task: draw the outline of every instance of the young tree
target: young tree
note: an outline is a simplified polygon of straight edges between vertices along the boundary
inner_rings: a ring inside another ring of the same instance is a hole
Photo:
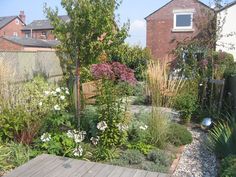
[[[60,45],[58,47],[58,51],[60,58],[64,74],[69,78],[75,78],[76,86],[76,116],[78,119],[78,126],[80,126],[80,66],[96,62],[100,55],[108,51],[113,49],[123,43],[127,35],[128,28],[128,24],[125,24],[119,29],[115,21],[115,11],[119,6],[121,2],[117,0],[96,0],[98,1],[90,0],[62,0],[61,3],[62,7],[66,10],[69,20],[65,21],[61,19],[58,15],[58,9],[53,10],[45,5],[45,12],[52,25],[54,28],[53,32],[56,37],[60,42]]]

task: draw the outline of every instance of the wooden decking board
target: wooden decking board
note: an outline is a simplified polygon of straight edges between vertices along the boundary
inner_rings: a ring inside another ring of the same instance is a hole
[[[63,166],[58,166],[58,167],[46,175],[45,177],[57,177],[61,175],[61,176],[66,177],[67,177],[73,173],[77,170],[81,170],[81,168],[83,168],[86,164],[85,165],[84,161],[76,160],[72,160],[66,164],[61,165]]]
[[[106,167],[106,165],[105,164],[101,164],[97,163],[93,166],[94,167],[90,169],[86,174],[82,175],[82,177],[95,177],[98,172],[102,169]]]
[[[120,177],[133,177],[135,174],[137,170],[135,169],[123,168],[124,170],[122,174],[121,173]]]
[[[33,175],[34,174],[40,171],[43,171],[45,167],[46,167],[53,163],[58,159],[54,158],[54,156],[48,156],[50,157],[46,159],[48,160],[41,160],[43,161],[39,164],[41,165],[37,165],[33,167],[35,168],[31,168],[26,170],[22,173],[20,175],[23,177],[23,176],[26,177],[32,177]]]
[[[66,158],[63,160],[57,159],[57,160],[53,162],[54,163],[47,166],[43,169],[41,171],[37,171],[39,172],[33,174],[34,177],[47,177],[45,176],[52,177],[47,175],[52,172],[57,172],[54,170],[58,170],[63,169],[64,171],[63,167],[71,161],[73,160],[71,159],[66,159]]]
[[[96,177],[108,177],[108,176],[115,168],[115,166],[110,165],[106,165],[105,168],[101,169],[96,175]]]
[[[79,169],[77,170],[68,177],[81,177],[85,174],[94,166],[95,166],[95,163],[89,162],[85,162],[85,164],[82,169]]]
[[[148,172],[143,170],[137,170],[137,171],[134,175],[133,177],[146,177],[146,176]]]
[[[144,177],[159,177],[159,174],[158,174],[154,172],[148,172],[146,176]]]
[[[107,176],[110,177],[121,177],[119,176],[123,173],[124,169],[120,167],[116,166],[114,170]]]
[[[30,169],[34,168],[34,167],[46,162],[43,161],[49,159],[49,156],[45,154],[42,155],[41,155],[31,160],[30,159],[30,163],[27,163],[15,169],[11,172],[10,173],[5,175],[4,177],[17,177],[21,176],[21,174],[25,172],[25,169]]]
[[[144,170],[133,169],[122,167],[104,164],[92,162],[78,160],[72,159],[50,155],[41,155],[30,161],[22,166],[17,168],[8,174],[3,177],[167,177],[171,175],[161,173],[144,171]]]
[[[158,177],[168,177],[168,174],[161,173],[160,172]],[[169,174],[169,176],[170,176],[170,175]]]

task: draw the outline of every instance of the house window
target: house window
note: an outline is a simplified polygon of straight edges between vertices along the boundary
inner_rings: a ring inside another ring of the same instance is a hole
[[[19,19],[16,19],[15,22],[18,26],[19,24]]]
[[[17,37],[19,35],[17,34],[19,33],[15,32],[14,31],[13,36]]]
[[[173,29],[175,31],[180,31],[193,30],[193,10],[183,10],[181,13],[181,10],[177,10],[175,11],[174,12],[174,18],[173,22],[174,20]]]

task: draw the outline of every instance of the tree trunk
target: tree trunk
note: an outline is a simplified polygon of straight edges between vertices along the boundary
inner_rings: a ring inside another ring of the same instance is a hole
[[[75,72],[76,76],[76,118],[78,122],[78,127],[80,130],[80,113],[81,105],[80,90],[80,60],[79,55],[76,62],[76,74]]]

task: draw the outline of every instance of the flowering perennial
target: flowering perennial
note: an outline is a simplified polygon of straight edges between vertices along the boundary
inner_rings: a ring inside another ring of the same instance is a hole
[[[73,138],[76,143],[78,143],[82,142],[85,138],[86,132],[84,131],[78,132],[80,131],[75,130],[71,131],[73,130],[68,130],[67,135],[69,138]]]
[[[90,139],[93,145],[97,145],[99,140],[99,136],[95,137],[91,137]]]
[[[104,130],[108,127],[105,121],[102,121],[97,124],[97,128],[102,131],[106,131]]]
[[[83,155],[83,148],[81,146],[77,146],[79,147],[75,148],[73,152],[74,156],[75,156],[79,157]]]
[[[139,129],[144,130],[145,130],[149,127],[146,125],[142,126],[142,124],[139,128]]]
[[[126,125],[122,125],[124,124],[119,123],[117,126],[119,130],[120,131],[124,131],[128,130],[128,126]]]
[[[49,142],[51,139],[51,135],[48,133],[44,133],[43,136],[42,134],[40,138],[42,142]]]

